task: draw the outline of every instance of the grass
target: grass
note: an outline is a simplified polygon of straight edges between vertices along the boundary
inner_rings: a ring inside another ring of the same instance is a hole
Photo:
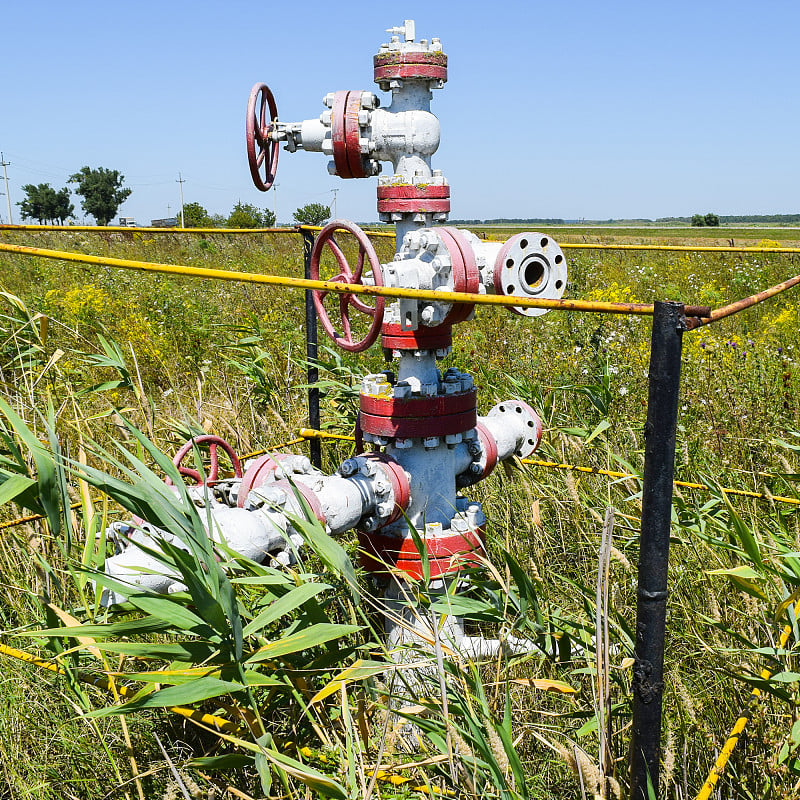
[[[729,798],[795,797],[800,768],[796,712],[800,677],[792,650],[769,653],[790,613],[785,603],[799,584],[794,552],[800,551],[800,519],[794,507],[722,496],[722,485],[796,496],[800,451],[800,303],[788,295],[721,323],[686,335],[676,477],[712,485],[712,492],[680,490],[675,498],[662,778],[669,797],[690,798],[698,790],[764,663],[778,668],[722,780]],[[82,448],[109,500],[109,520],[122,514],[109,480],[124,478],[123,466],[99,454],[120,442],[144,464],[155,466],[158,450],[173,453],[188,431],[212,430],[244,452],[286,440],[304,423],[302,297],[296,292],[139,274],[0,254],[2,396],[39,440],[54,427],[64,453],[77,462]],[[494,608],[502,585],[522,603],[498,612],[549,655],[448,676],[448,706],[468,745],[459,752],[468,775],[495,775],[481,789],[484,795],[577,798],[596,780],[599,752],[595,657],[595,586],[605,509],[616,508],[609,568],[609,774],[625,786],[631,649],[640,502],[638,482],[511,465],[468,492],[483,503],[490,521],[490,553],[500,572],[483,583],[481,601]],[[173,762],[209,791],[266,794],[260,775],[273,775],[272,795],[304,796],[303,781],[271,761],[266,732],[285,744],[294,730],[302,750],[280,750],[341,784],[351,796],[364,796],[368,767],[380,750],[384,700],[369,679],[312,707],[292,677],[288,696],[246,742],[256,747],[244,768],[213,770],[203,761],[227,752],[215,738],[159,709],[93,719],[86,712],[106,706],[108,698],[5,658],[0,695],[0,747],[7,786],[0,797],[137,797],[122,720],[135,753],[145,797],[161,797],[175,781],[155,738],[159,737]],[[546,426],[541,458],[636,473],[641,471],[649,341],[647,320],[552,313],[534,322],[488,307],[456,331],[454,352],[445,363],[474,373],[482,412],[509,395],[524,398],[540,409]],[[717,306],[797,274],[800,262],[795,256],[572,251],[568,296],[610,300],[676,299]],[[26,631],[57,626],[43,599],[88,621],[74,577],[76,566],[94,555],[93,530],[56,512],[60,519],[7,529],[0,540],[0,611],[6,644],[49,654],[64,637],[29,638]],[[107,255],[230,269],[301,274],[299,237],[262,235],[251,237],[3,232],[3,240]],[[322,414],[327,427],[347,433],[352,427],[352,387],[358,374],[381,368],[380,353],[325,355]],[[552,230],[556,240],[706,242],[711,234],[743,244],[764,237],[795,244],[794,230]],[[340,660],[320,666],[324,645],[313,646],[263,674],[273,678],[304,670],[319,689],[355,660],[378,658],[367,620]],[[442,699],[429,705],[428,766],[404,772],[408,783],[377,783],[381,796],[414,796],[426,778],[444,789],[454,784],[440,737]],[[358,613],[348,590],[318,553],[299,583],[332,585],[328,611],[338,624]],[[254,568],[247,566],[234,584],[246,625],[280,596],[248,583]],[[575,695],[554,695],[536,688],[532,680],[559,680],[579,690]],[[43,476],[28,446],[15,462],[18,475]],[[339,442],[324,449],[328,469],[349,453],[349,444]],[[186,633],[173,629],[132,642],[180,642]],[[273,700],[258,693],[252,703],[234,692],[235,703],[263,712]],[[97,660],[84,648],[71,667],[97,668]],[[285,624],[302,624],[305,606],[300,603]],[[141,673],[141,664],[128,654],[121,669]],[[92,490],[94,509],[102,515],[102,493]],[[81,483],[66,475],[70,500]],[[391,243],[379,240],[378,250],[386,261]],[[6,505],[4,519],[20,514],[19,506]],[[131,420],[146,438],[123,425],[121,415]],[[524,577],[506,573],[520,563]],[[9,441],[20,441],[7,423]]]

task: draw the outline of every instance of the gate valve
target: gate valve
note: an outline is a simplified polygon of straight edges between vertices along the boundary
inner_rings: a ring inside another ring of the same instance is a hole
[[[335,220],[326,225],[316,238],[310,258],[310,275],[313,280],[321,280],[320,266],[325,248],[329,249],[335,258],[339,270],[334,276],[326,279],[332,283],[383,286],[382,268],[374,248],[367,236],[356,224],[347,221]],[[385,298],[376,296],[372,306],[353,293],[335,294],[338,304],[338,320],[341,324],[342,334],[338,333],[325,306],[325,300],[331,293],[324,290],[315,290],[312,295],[320,322],[327,335],[340,347],[351,352],[359,352],[365,350],[375,342],[380,331],[384,316]],[[333,236],[337,231],[347,231],[355,237],[359,245],[358,258],[355,269],[351,270],[346,257]],[[350,308],[371,319],[367,332],[360,340],[351,325]],[[365,259],[369,261],[369,275],[364,275]]]
[[[223,438],[213,435],[200,435],[190,439],[179,449],[173,459],[173,463],[178,469],[179,474],[192,479],[197,486],[212,485],[219,480],[220,469],[219,464],[218,449],[222,449],[230,460],[236,478],[242,478],[243,473],[240,462],[232,446]],[[210,462],[208,471],[203,477],[199,470],[183,465],[184,461],[190,452],[196,449],[208,449]],[[168,475],[165,481],[168,485],[172,485],[172,481]]]
[[[246,139],[248,162],[255,186],[262,191],[268,191],[274,183],[279,156],[278,117],[277,107],[272,92],[265,83],[257,83],[251,91],[248,103],[246,122]]]
[[[288,152],[303,150],[330,155],[329,172],[344,179],[364,178],[378,175],[382,170],[382,162],[392,163],[392,174],[382,178],[378,190],[378,211],[382,221],[427,224],[446,220],[450,210],[450,189],[441,171],[432,169],[431,158],[440,144],[440,124],[430,109],[432,89],[441,88],[447,80],[447,59],[438,38],[416,40],[414,20],[406,20],[404,25],[388,29],[390,41],[382,45],[373,60],[373,78],[382,91],[392,91],[392,102],[387,108],[382,108],[379,97],[371,91],[354,89],[329,92],[322,98],[325,109],[319,117],[291,123],[279,122],[274,97],[266,84],[257,83],[250,93],[247,115],[247,153],[252,178],[257,188],[265,192],[273,185],[281,143]]]
[[[536,299],[559,299],[564,295],[567,281],[566,261],[562,250],[550,236],[534,232],[516,234],[503,243],[482,240],[471,232],[446,226],[413,230],[405,234],[392,261],[382,265],[367,235],[354,223],[337,219],[324,227],[316,239],[311,256],[311,278],[322,279],[320,264],[326,248],[333,254],[339,271],[327,280],[333,282],[431,291],[441,294],[441,300],[401,298],[386,305],[383,297],[376,297],[372,306],[353,293],[339,294],[335,324],[324,302],[332,293],[325,290],[314,290],[313,296],[320,322],[327,335],[343,349],[353,352],[363,351],[373,344],[381,331],[383,348],[398,356],[405,351],[433,351],[439,359],[448,353],[452,343],[451,325],[471,318],[475,304],[447,301],[450,293],[493,293],[505,296]],[[352,233],[359,245],[357,266],[353,270],[334,236],[339,231]],[[360,339],[351,326],[351,308],[371,319],[367,333]],[[531,317],[546,313],[548,309],[511,307],[515,313]],[[365,274],[366,260],[371,269]]]

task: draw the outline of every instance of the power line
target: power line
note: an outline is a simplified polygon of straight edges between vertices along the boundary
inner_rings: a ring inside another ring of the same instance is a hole
[[[9,186],[7,171],[6,167],[11,165],[10,162],[5,161],[3,153],[0,151],[0,164],[3,169],[5,187],[5,191],[7,202],[8,216],[9,224],[13,224]]]
[[[185,228],[184,211],[184,204],[183,185],[186,181],[182,177],[179,170],[179,177],[176,182],[178,182],[180,186],[180,210],[181,228]]]

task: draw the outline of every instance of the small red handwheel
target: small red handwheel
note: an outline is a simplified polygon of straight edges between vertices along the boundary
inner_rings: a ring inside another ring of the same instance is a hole
[[[383,286],[381,265],[373,246],[365,233],[356,224],[343,220],[334,220],[327,224],[320,232],[315,241],[311,256],[310,273],[312,279],[320,281],[320,261],[325,245],[331,250],[339,266],[339,272],[329,282],[362,285],[365,257],[369,261],[375,286]],[[359,352],[365,350],[375,342],[382,326],[385,304],[384,297],[376,296],[374,305],[369,304],[353,293],[339,293],[339,317],[343,333],[337,333],[324,305],[324,300],[330,292],[325,290],[315,290],[312,295],[320,322],[327,335],[340,347],[351,352]],[[354,235],[359,245],[358,261],[355,270],[351,270],[346,257],[333,237],[337,231],[346,231]],[[350,307],[372,319],[369,329],[364,338],[357,340],[351,326]]]
[[[182,465],[183,460],[195,447],[202,448],[208,448],[210,462],[208,471],[205,477],[205,483],[210,484],[217,481],[219,476],[219,467],[218,448],[222,449],[228,456],[233,467],[235,477],[241,478],[243,474],[241,464],[232,447],[229,443],[220,437],[212,435],[201,435],[192,438],[181,447],[173,458],[173,462],[182,476],[193,479],[197,485],[203,485],[203,478],[198,470]],[[172,485],[172,480],[168,476],[165,483]]]
[[[248,162],[254,184],[260,191],[268,191],[273,185],[276,175],[279,153],[279,142],[271,138],[278,116],[277,107],[273,94],[265,83],[257,83],[252,88],[248,102],[246,126],[246,135]]]

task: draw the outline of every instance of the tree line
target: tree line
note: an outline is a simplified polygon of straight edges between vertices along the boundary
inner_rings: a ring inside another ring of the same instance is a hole
[[[96,219],[98,225],[106,225],[116,213],[118,208],[131,193],[131,189],[123,187],[124,176],[116,170],[110,170],[103,167],[93,168],[85,166],[69,177],[67,183],[76,185],[74,192],[82,198],[81,208]],[[43,224],[57,222],[62,225],[75,213],[68,186],[56,191],[48,182],[39,185],[27,184],[22,187],[26,197],[17,204],[24,219],[33,219]]]
[[[132,193],[131,189],[123,186],[124,176],[115,170],[85,166],[69,177],[67,184],[75,184],[74,193],[82,198],[81,206],[83,211],[95,218],[97,225],[106,226],[116,214],[120,206]],[[25,197],[18,203],[23,219],[35,220],[42,224],[63,224],[75,214],[69,186],[56,191],[49,183],[27,184],[22,187]],[[229,215],[211,214],[199,203],[191,202],[183,206],[184,227],[213,227],[246,228],[273,227],[276,223],[275,212],[240,201],[236,203]],[[322,225],[331,215],[330,207],[320,203],[311,203],[296,209],[292,217],[297,224]]]

